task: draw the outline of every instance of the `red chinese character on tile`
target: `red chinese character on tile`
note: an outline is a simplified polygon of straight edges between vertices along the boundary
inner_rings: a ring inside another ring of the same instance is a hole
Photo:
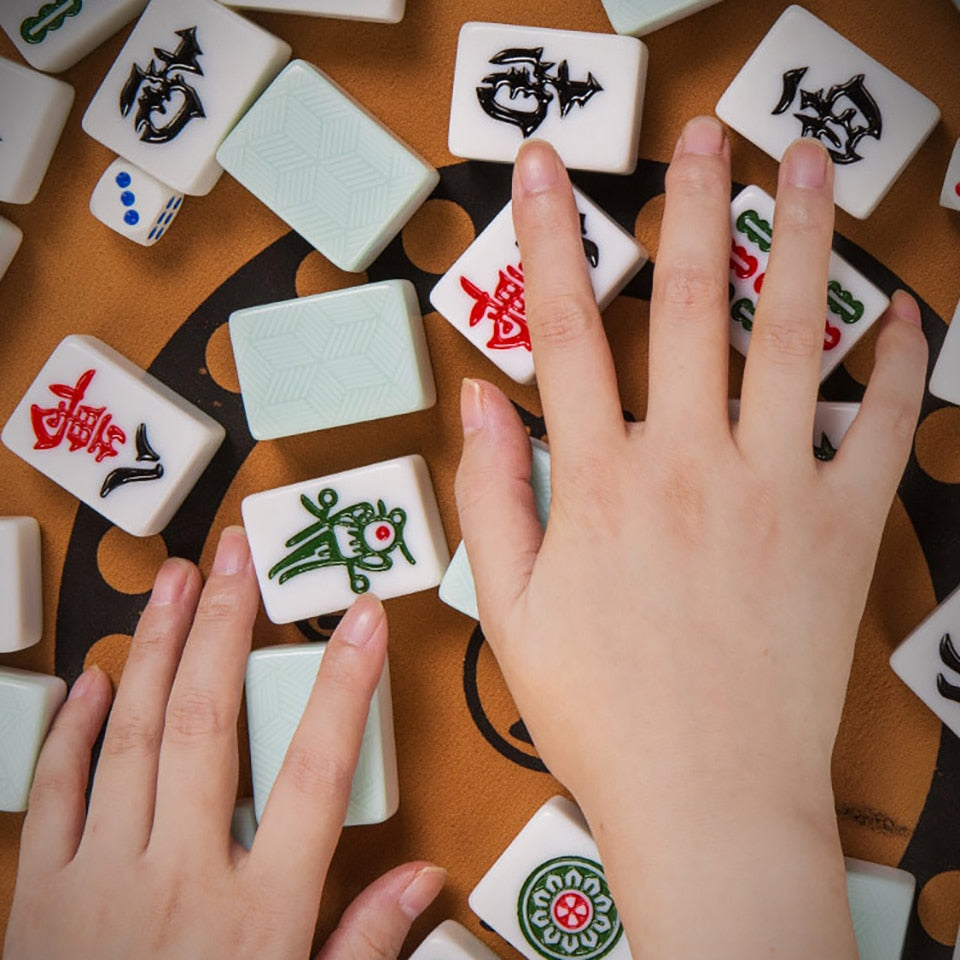
[[[117,456],[118,451],[113,444],[125,444],[126,436],[122,429],[111,422],[112,414],[106,412],[106,407],[95,407],[80,404],[96,372],[92,369],[82,374],[75,385],[55,384],[49,386],[50,391],[62,400],[56,407],[43,408],[36,404],[31,404],[31,421],[36,440],[34,449],[43,450],[56,448],[66,439],[71,453],[83,449],[94,455],[98,463],[109,457]]]
[[[493,322],[493,333],[487,344],[488,349],[508,349],[519,347],[531,350],[529,331],[525,316],[525,307],[522,265],[518,264],[499,271],[498,281],[493,295],[486,292],[461,275],[460,281],[462,289],[477,302],[470,312],[469,323],[471,327],[486,318]]]

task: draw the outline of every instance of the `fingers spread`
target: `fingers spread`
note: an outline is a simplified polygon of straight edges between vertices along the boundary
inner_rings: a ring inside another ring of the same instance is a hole
[[[398,867],[381,877],[362,892],[345,911],[336,929],[315,960],[356,960],[360,957],[372,957],[376,960],[386,960],[397,957],[413,922],[429,905],[441,890],[446,878],[446,870],[422,861]]]
[[[20,870],[23,875],[40,875],[63,866],[73,858],[77,850],[85,820],[85,794],[89,773],[91,750],[104,722],[112,694],[109,677],[95,665],[85,671],[75,682],[68,699],[61,708],[50,730],[37,762],[21,841]]]
[[[744,375],[738,439],[743,450],[754,453],[765,462],[791,466],[801,462],[809,466],[809,447],[820,374],[825,325],[828,269],[833,229],[833,168],[825,148],[813,139],[800,139],[787,150],[781,163],[770,260],[756,311]]]
[[[567,173],[552,147],[541,141],[529,141],[519,150],[513,178],[513,217],[523,262],[526,314],[530,329],[539,389],[551,439],[557,454],[563,457],[569,448],[572,456],[586,445],[602,445],[608,437],[625,432],[613,361],[591,285],[583,249],[579,216]]]
[[[257,870],[267,873],[267,883],[287,897],[301,899],[315,910],[319,902],[325,874],[343,826],[357,760],[370,707],[371,697],[385,668],[388,621],[378,598],[367,593],[358,599],[344,617],[324,651],[314,687],[267,802],[251,851]]]
[[[699,426],[728,430],[727,393],[729,342],[727,299],[730,246],[730,148],[722,127],[713,117],[701,117],[690,121],[680,138],[666,178],[666,200],[651,302],[648,425],[665,424],[667,431],[697,431]]]
[[[131,850],[142,850],[148,842],[154,814],[158,762],[168,698],[201,589],[201,575],[194,565],[182,559],[172,559],[165,562],[158,573],[150,599],[135,632],[111,713],[99,759],[89,811],[90,841]]]
[[[220,854],[228,859],[230,850],[229,826],[235,799],[238,759],[236,726],[242,692],[243,679],[259,597],[258,588],[247,542],[242,527],[224,529],[207,583],[204,587],[167,705],[158,768],[156,811],[150,844],[194,855]]]
[[[530,483],[531,461],[530,441],[512,404],[498,389],[482,381],[464,380],[461,391],[461,414],[464,430],[464,445],[456,480],[456,496],[462,533],[476,586],[482,621],[491,624],[510,610],[527,583],[543,536]]]
[[[920,325],[921,317],[916,302],[906,292],[898,291],[892,298],[891,306],[880,322],[881,328],[876,345],[875,364],[860,410],[846,435],[834,460],[825,466],[826,473],[847,486],[864,505],[871,528],[880,531],[910,453],[922,400],[927,362],[927,345]]]

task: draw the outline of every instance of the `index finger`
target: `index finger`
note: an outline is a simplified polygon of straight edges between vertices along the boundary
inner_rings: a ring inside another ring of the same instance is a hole
[[[561,461],[568,452],[582,451],[586,445],[604,445],[625,434],[614,365],[587,270],[582,243],[579,216],[566,170],[551,145],[541,141],[528,141],[518,152],[513,179],[513,217],[523,263],[526,309],[539,388],[553,452]]]

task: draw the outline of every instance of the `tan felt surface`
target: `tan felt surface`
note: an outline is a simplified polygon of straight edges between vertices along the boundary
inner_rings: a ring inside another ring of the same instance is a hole
[[[80,131],[80,117],[127,35],[124,31],[62,77],[77,87],[76,103],[42,190],[32,205],[0,207],[25,232],[25,242],[0,288],[0,423],[5,420],[55,344],[70,332],[97,335],[146,368],[203,300],[289,229],[227,175],[207,198],[188,198],[170,237],[147,251],[106,230],[87,210],[90,192],[113,156]],[[382,871],[408,858],[428,857],[450,869],[448,888],[417,926],[409,945],[449,915],[480,932],[466,901],[468,891],[539,804],[559,789],[550,776],[510,761],[492,747],[471,718],[464,693],[464,659],[475,624],[440,603],[433,592],[389,602],[392,670],[401,780],[401,812],[384,826],[348,829],[334,863],[318,929],[322,937],[353,894]],[[939,722],[889,671],[888,652],[936,603],[935,589],[960,581],[960,570],[932,571],[908,512],[898,500],[891,513],[861,634],[835,764],[838,812],[846,851],[857,857],[895,864],[909,851],[938,768],[941,734]],[[960,216],[937,205],[949,153],[960,132],[960,14],[949,0],[851,0],[842,4],[811,0],[806,6],[938,103],[944,119],[872,217],[864,223],[838,212],[836,228],[919,294],[938,317],[948,320],[960,295]],[[398,27],[255,13],[252,18],[291,43],[296,55],[318,64],[439,169],[459,162],[446,151],[446,133],[457,31],[465,20],[492,20],[601,31],[610,29],[599,0],[409,0],[407,17]],[[401,418],[258,445],[242,464],[220,505],[209,503],[210,534],[197,530],[196,550],[206,570],[222,526],[240,521],[239,502],[246,493],[413,452],[423,453],[431,468],[451,549],[460,538],[452,487],[460,447],[457,398],[462,375],[488,376],[531,413],[541,413],[536,391],[506,381],[436,314],[425,316],[439,396],[435,409]],[[645,38],[651,55],[640,156],[666,163],[685,119],[712,109],[720,94],[786,4],[767,0],[723,0],[718,5]],[[39,647],[1,658],[4,664],[52,672],[56,645],[72,642],[56,633],[59,592],[77,507],[75,500],[4,449],[0,449],[0,513],[38,516],[44,537],[46,632]],[[403,252],[420,270],[440,274],[469,242],[475,229],[458,195],[429,201],[403,233]],[[911,957],[927,956],[937,943],[952,942],[960,915],[959,853],[954,826],[951,853],[928,865],[919,910],[924,933],[911,940]],[[640,419],[645,411],[646,301],[623,296],[606,313],[607,328],[617,356],[624,406]],[[162,536],[140,541],[110,530],[95,550],[100,577],[118,594],[142,595],[168,548]],[[960,411],[949,407],[926,416],[917,435],[916,460],[924,474],[947,485],[960,484]],[[509,732],[517,717],[486,646],[479,654],[477,688],[486,713],[504,741],[531,757],[534,750]],[[6,918],[14,884],[21,816],[0,815],[0,917]],[[208,337],[203,368],[187,372],[236,393],[236,376],[225,328]],[[775,189],[776,164],[755,147],[733,135],[734,179]],[[306,294],[361,282],[311,253],[296,271],[296,292]],[[93,658],[118,677],[129,640],[122,632],[84,639]],[[655,258],[662,197],[653,197],[638,214],[635,230]],[[256,644],[301,641],[297,627],[276,627],[260,618]],[[856,384],[870,374],[872,336],[844,364]],[[492,933],[480,934],[505,958],[512,951]],[[742,362],[732,359],[731,392],[736,395]],[[243,765],[240,795],[249,794],[249,770]],[[17,57],[3,36],[0,55]],[[589,656],[589,621],[584,626],[584,656]]]

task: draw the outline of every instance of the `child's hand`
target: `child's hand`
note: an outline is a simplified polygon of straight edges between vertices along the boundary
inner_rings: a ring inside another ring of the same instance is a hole
[[[259,595],[244,531],[231,527],[222,536],[208,582],[202,591],[199,570],[184,560],[169,560],[162,568],[135,634],[108,724],[88,811],[84,805],[91,749],[107,713],[112,693],[107,675],[92,667],[77,680],[49,735],[39,761],[23,831],[18,879],[3,955],[10,960],[189,958],[309,958],[324,878],[340,834],[369,705],[385,656],[388,628],[381,604],[370,595],[355,602],[331,639],[309,703],[268,803],[249,854],[229,836],[238,776],[237,721],[246,662]],[[380,878],[357,898],[320,954],[326,960],[396,957],[412,921],[439,893],[445,872],[426,863],[409,863]]]
[[[830,760],[860,621],[887,511],[906,462],[922,397],[926,350],[916,303],[897,294],[877,340],[875,369],[859,414],[833,462],[819,463],[813,456],[813,421],[823,342],[828,258],[833,229],[832,168],[825,150],[812,139],[795,143],[781,162],[773,249],[756,316],[743,383],[740,423],[732,428],[727,413],[730,150],[719,123],[704,117],[687,126],[671,164],[651,303],[648,417],[640,426],[624,423],[611,355],[592,296],[567,176],[549,146],[530,142],[520,153],[514,178],[514,215],[524,266],[527,311],[552,458],[552,502],[545,536],[533,510],[528,439],[510,403],[491,385],[466,380],[462,392],[464,450],[457,481],[461,525],[477,584],[482,625],[545,764],[574,794],[590,820],[627,930],[642,956],[663,957],[855,957],[830,782]]]

